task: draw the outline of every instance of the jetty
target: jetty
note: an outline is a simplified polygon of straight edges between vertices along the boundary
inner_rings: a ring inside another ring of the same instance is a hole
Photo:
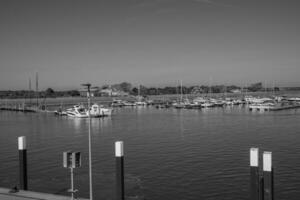
[[[249,108],[250,111],[276,111],[292,109],[296,109],[300,108],[300,104],[298,103],[294,103],[296,104],[274,104],[276,105],[262,104],[250,105]]]
[[[294,104],[296,105],[292,105],[280,106],[276,106],[269,109],[272,111],[277,111],[282,110],[293,109],[300,108],[300,104]]]
[[[0,199],[3,200],[44,200],[70,200],[70,196],[64,196],[51,194],[45,193],[36,192],[20,190],[16,191],[16,190],[4,188],[0,188]],[[77,198],[77,200],[89,200],[87,199],[81,198]]]
[[[39,108],[35,106],[28,106],[24,104],[10,104],[8,105],[0,105],[0,110],[14,111],[25,112],[38,112],[39,110]]]

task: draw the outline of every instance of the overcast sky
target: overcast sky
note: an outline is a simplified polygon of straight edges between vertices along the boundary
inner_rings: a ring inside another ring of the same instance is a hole
[[[39,83],[42,89],[49,87],[60,89],[78,88],[82,82],[90,82],[95,85],[111,84],[123,81],[151,86],[175,85],[180,79],[186,85],[201,84],[233,84],[244,85],[258,81],[272,85],[300,85],[300,4],[298,0],[195,0],[108,0],[104,1],[48,0],[24,1],[2,0],[0,4],[0,89],[27,89],[29,77],[34,82],[35,72],[39,73]]]

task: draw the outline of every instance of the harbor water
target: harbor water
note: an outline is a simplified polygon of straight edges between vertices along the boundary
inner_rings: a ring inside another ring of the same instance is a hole
[[[229,107],[195,110],[157,109],[153,107],[121,108],[116,108],[111,117],[92,119],[93,186],[95,199],[109,200],[114,198],[115,184],[115,171],[114,142],[120,140],[124,141],[125,147],[125,187],[126,199],[169,200],[220,200],[249,200],[249,148],[258,147],[261,153],[265,151],[273,151],[273,157],[275,189],[275,199],[298,200],[300,196],[300,109],[286,110],[274,112],[252,112],[242,106]],[[29,190],[67,195],[67,191],[70,187],[70,171],[62,167],[62,152],[69,150],[82,152],[82,167],[75,170],[75,188],[79,190],[78,195],[82,197],[88,197],[88,119],[79,119],[62,116],[58,117],[50,113],[28,113],[0,111],[0,125],[1,129],[0,140],[0,187],[12,187],[18,184],[18,159],[17,136],[26,136],[28,143],[28,184]]]

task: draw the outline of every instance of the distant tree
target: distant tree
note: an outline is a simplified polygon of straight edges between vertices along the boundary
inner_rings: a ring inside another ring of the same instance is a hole
[[[53,96],[55,93],[53,89],[52,88],[48,88],[45,92],[45,95],[49,97],[49,96]]]
[[[155,88],[151,87],[153,88],[148,88],[147,94],[150,95],[158,95],[158,90],[159,89]]]
[[[68,91],[67,94],[71,96],[80,96],[80,92],[76,90],[70,90],[72,91]]]
[[[120,85],[121,90],[125,92],[130,92],[132,88],[132,84],[127,82],[122,82]]]
[[[252,84],[249,88],[248,86],[248,90],[254,92],[262,90],[263,87],[261,82],[259,82],[257,83]]]
[[[100,88],[103,89],[108,89],[110,86],[106,84],[107,85],[104,85]]]
[[[166,87],[162,89],[164,95],[165,94],[176,94],[178,90],[177,87]]]
[[[203,92],[202,88],[198,86],[194,86],[194,88],[193,86],[190,93],[193,94],[198,94],[203,93]]]
[[[139,86],[140,94],[141,96],[146,95],[148,95],[148,88],[142,85]]]
[[[138,88],[134,87],[131,91],[130,94],[135,95],[139,94],[138,93]]]
[[[125,92],[131,92],[132,88],[132,84],[127,82],[121,82],[123,83],[113,85],[112,87],[113,89]]]

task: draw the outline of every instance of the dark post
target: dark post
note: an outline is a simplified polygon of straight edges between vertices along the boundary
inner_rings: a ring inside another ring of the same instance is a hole
[[[250,151],[250,200],[259,200],[259,189],[260,191],[259,182],[259,149],[257,148],[251,148]]]
[[[273,187],[274,189],[273,182],[273,175],[272,158],[272,152],[264,152],[263,155],[263,169],[264,187],[264,200],[274,200],[274,194]]]
[[[28,189],[27,184],[27,159],[26,142],[26,137],[24,136],[20,136],[22,137],[18,137],[18,144],[19,156],[20,174],[20,189],[25,190],[27,190]]]
[[[264,200],[264,183],[263,176],[260,176],[260,180],[259,178],[260,183],[259,198],[259,200]]]
[[[115,142],[115,148],[116,166],[116,200],[124,200],[124,163],[124,156],[123,143],[122,141],[119,141]]]

